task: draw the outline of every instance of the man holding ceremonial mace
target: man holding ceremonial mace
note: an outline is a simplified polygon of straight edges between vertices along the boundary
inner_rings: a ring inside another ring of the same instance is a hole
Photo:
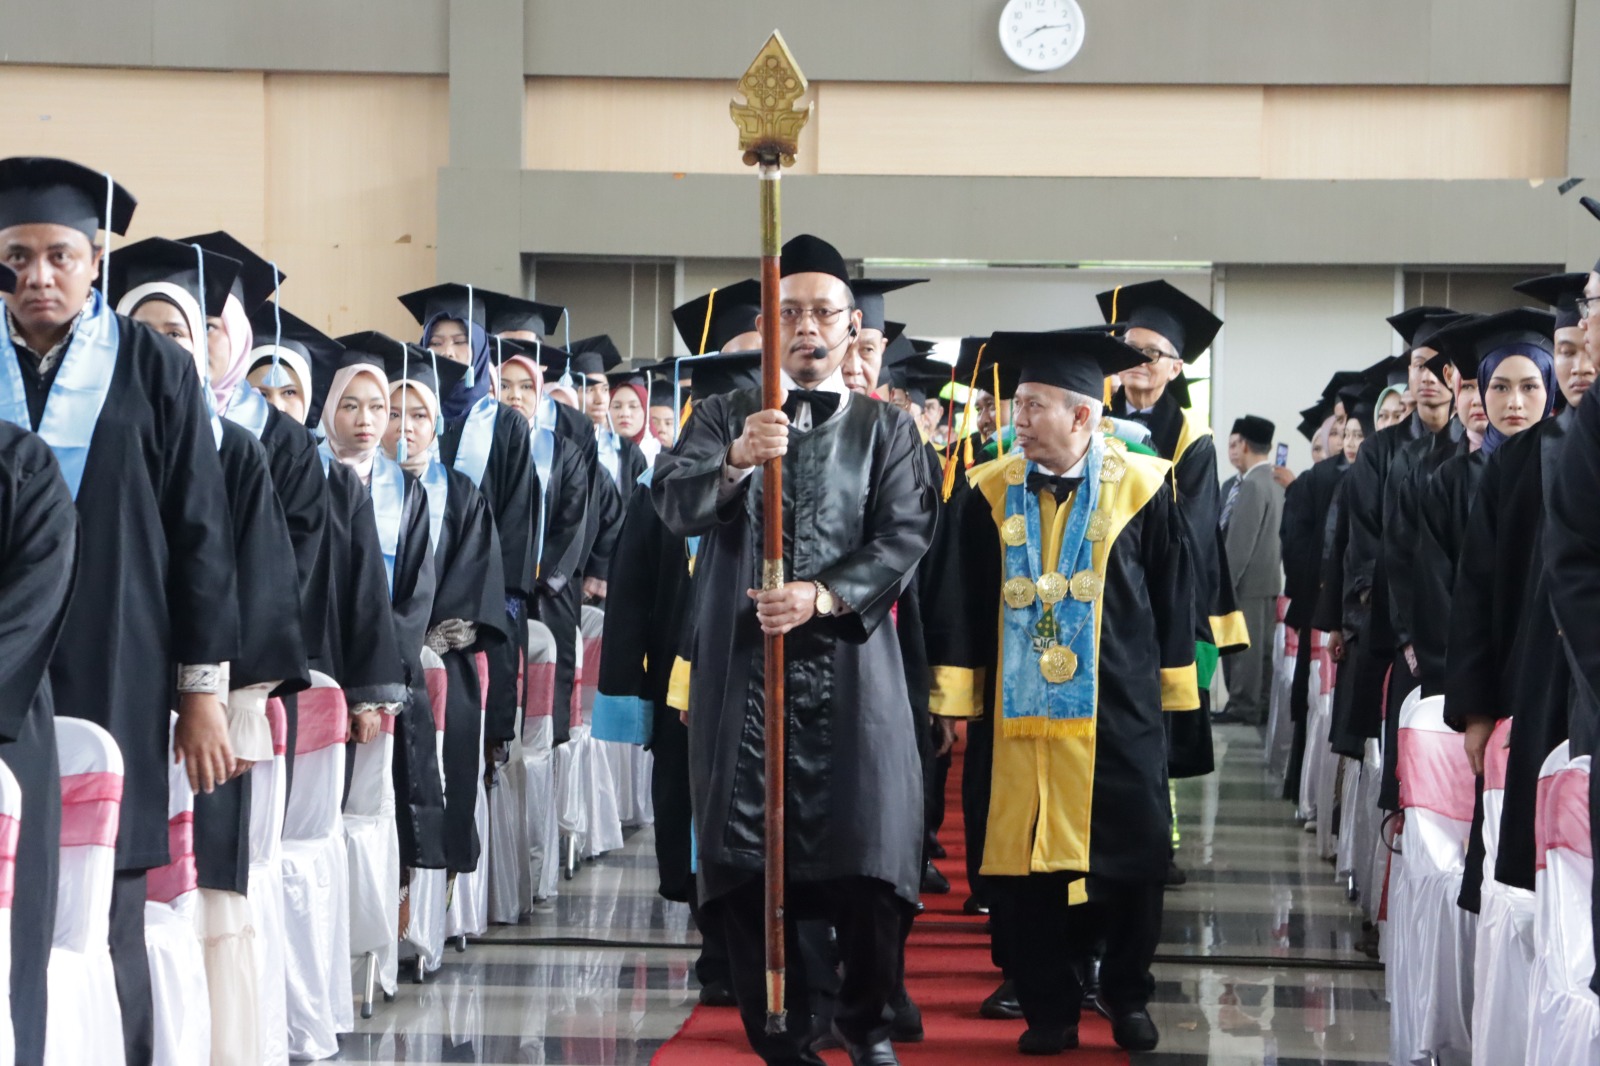
[[[859,324],[843,256],[824,240],[801,235],[779,249],[777,180],[780,166],[791,162],[808,109],[795,109],[807,86],[779,35],[773,35],[739,85],[748,103],[732,105],[747,163],[758,165],[761,185],[763,388],[712,398],[697,407],[675,449],[657,461],[651,492],[662,521],[677,535],[701,537],[689,712],[691,775],[704,912],[725,929],[735,993],[751,1045],[769,1064],[812,1064],[807,978],[794,947],[796,918],[820,918],[835,925],[845,972],[834,1030],[856,1064],[893,1064],[888,1001],[899,981],[901,928],[918,895],[922,808],[916,735],[890,611],[929,544],[935,523],[935,492],[914,422],[894,406],[848,392],[839,368]]]

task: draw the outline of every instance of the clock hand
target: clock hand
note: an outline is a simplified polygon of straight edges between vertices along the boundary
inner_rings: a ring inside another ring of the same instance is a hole
[[[1056,29],[1071,28],[1071,24],[1054,24],[1050,25],[1044,25],[1037,27],[1022,38],[1024,41],[1036,34],[1045,30]]]

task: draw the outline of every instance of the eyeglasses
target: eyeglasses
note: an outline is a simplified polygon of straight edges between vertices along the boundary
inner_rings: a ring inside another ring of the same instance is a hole
[[[1141,348],[1135,347],[1134,350],[1143,356],[1149,361],[1153,363],[1158,361],[1163,358],[1178,359],[1178,356],[1163,351],[1155,347]]]
[[[1575,307],[1580,318],[1587,318],[1593,315],[1600,314],[1600,296],[1594,297],[1580,297],[1575,300]]]
[[[808,316],[820,326],[829,326],[835,323],[840,315],[844,314],[847,309],[822,307],[816,308],[782,307],[778,313],[782,322],[789,325],[797,325]]]

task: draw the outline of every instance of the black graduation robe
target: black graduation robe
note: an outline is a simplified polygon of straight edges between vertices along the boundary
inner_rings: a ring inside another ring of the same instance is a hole
[[[481,480],[476,486],[488,502],[500,540],[504,586],[501,605],[508,618],[498,629],[522,635],[520,641],[494,643],[489,653],[489,688],[486,739],[495,744],[510,740],[515,731],[517,709],[522,703],[517,687],[521,656],[526,646],[527,602],[534,592],[535,546],[538,494],[527,421],[518,410],[502,403],[497,406],[490,449]],[[448,421],[439,440],[440,454],[446,467],[455,467],[467,418]]]
[[[449,470],[445,515],[438,544],[434,546],[436,585],[429,628],[457,619],[477,626],[474,644],[441,652],[447,675],[445,727],[443,754],[445,817],[444,839],[447,868],[456,874],[476,870],[481,850],[475,819],[483,715],[483,696],[474,655],[510,642],[505,605],[501,547],[487,498],[464,473]]]
[[[326,548],[329,589],[322,654],[312,665],[338,682],[351,709],[362,703],[399,704],[408,698],[408,680],[388,602],[388,580],[370,494],[350,468],[334,461],[325,468],[328,496]]]
[[[958,524],[963,567],[943,578],[931,593],[941,615],[958,614],[971,620],[964,642],[950,645],[935,666],[935,706],[950,716],[986,718],[969,729],[986,731],[986,767],[978,768],[991,785],[978,813],[985,820],[982,873],[988,877],[1064,871],[1089,875],[1088,898],[1102,898],[1118,882],[1158,882],[1165,876],[1170,854],[1171,815],[1166,765],[1151,754],[1164,748],[1167,712],[1196,712],[1200,702],[1194,674],[1194,592],[1187,554],[1189,545],[1165,461],[1126,452],[1127,470],[1117,492],[1106,550],[1098,650],[1098,698],[1093,736],[1053,738],[1006,737],[996,700],[1002,672],[1036,666],[1005,663],[997,642],[1003,607],[1004,551],[999,534],[1007,487],[1003,467],[1017,459],[1005,459],[971,471],[973,485],[952,521]],[[1053,496],[1041,497],[1041,528],[1049,529],[1059,511]]]
[[[1291,600],[1284,622],[1288,628],[1303,631],[1310,630],[1320,588],[1328,517],[1340,481],[1348,466],[1341,453],[1316,463],[1286,489],[1280,533],[1285,580],[1285,595]]]
[[[907,902],[917,899],[921,865],[922,788],[915,733],[896,634],[882,625],[929,545],[935,522],[934,490],[914,424],[906,414],[883,402],[852,395],[834,415],[804,432],[792,431],[783,482],[787,573],[792,580],[822,580],[850,611],[801,626],[787,636],[787,876],[798,883],[862,875],[886,881]],[[763,864],[763,642],[747,590],[759,583],[763,472],[751,471],[719,505],[725,456],[748,416],[761,408],[757,390],[743,390],[701,402],[674,450],[659,457],[651,489],[661,520],[678,536],[703,536],[696,564],[697,597],[690,688],[690,759],[699,847],[701,900],[717,899],[757,875]]]
[[[592,547],[583,574],[606,580],[629,500],[636,488],[638,479],[647,467],[642,451],[632,441],[618,437],[618,472],[614,481],[603,464],[597,461],[598,481],[591,502],[590,519],[595,525]]]
[[[286,691],[295,692],[309,686],[309,667],[302,637],[298,584],[288,579],[297,569],[286,521],[271,484],[265,450],[247,429],[223,419],[220,452],[233,535],[239,607],[240,654],[230,663],[230,687],[235,690],[275,681]],[[238,776],[210,793],[195,794],[194,843],[199,887],[244,894],[248,887],[250,798],[249,775]]]
[[[1482,475],[1485,457],[1479,452],[1466,452],[1449,458],[1421,485],[1417,510],[1416,543],[1411,584],[1414,616],[1410,637],[1418,661],[1420,686],[1425,697],[1444,694],[1451,615],[1451,606],[1457,570],[1471,509]]]
[[[67,611],[77,564],[78,513],[52,453],[44,441],[23,428],[0,422],[0,616],[8,621],[0,631],[0,757],[21,785],[23,812],[17,845],[15,891],[11,913],[11,1009],[18,1062],[42,1062],[44,1049],[47,969],[55,922],[61,811],[60,783],[54,726],[54,706],[48,670]]]
[[[177,665],[219,663],[237,658],[239,643],[234,558],[221,465],[192,356],[146,326],[117,315],[120,339],[117,363],[92,438],[76,502],[80,523],[78,589],[51,667],[55,700],[62,713],[84,718],[107,729],[120,746],[125,772],[116,861],[119,870],[149,870],[169,863],[168,835],[170,715],[177,703]],[[18,358],[33,427],[38,427],[55,370],[43,378],[31,357]]]

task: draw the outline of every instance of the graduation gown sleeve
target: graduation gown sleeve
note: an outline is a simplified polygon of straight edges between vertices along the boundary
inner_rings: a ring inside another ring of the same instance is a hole
[[[582,568],[584,575],[605,579],[609,570],[610,561],[616,545],[624,515],[624,498],[619,484],[613,481],[603,466],[596,462],[595,476],[589,508],[589,517],[594,526],[594,535],[591,551]],[[619,465],[626,474],[626,464],[620,461],[627,457],[625,452],[619,459]]]
[[[394,627],[409,680],[409,697],[397,717],[394,756],[397,824],[403,866],[442,869],[447,865],[444,841],[444,802],[436,728],[421,661],[436,585],[436,572],[429,532],[428,508],[425,491],[417,480],[407,473],[400,536],[396,551],[391,607]]]
[[[1594,609],[1600,602],[1600,506],[1596,505],[1594,487],[1600,483],[1600,398],[1586,398],[1577,408],[1551,489],[1547,507],[1544,545],[1549,565],[1552,607],[1569,651],[1575,678],[1587,706],[1594,707],[1600,690],[1600,616]]]
[[[1520,605],[1496,604],[1496,571],[1508,561],[1499,558],[1500,497],[1503,462],[1487,462],[1467,521],[1452,596],[1446,665],[1445,710],[1446,723],[1462,730],[1470,717],[1479,716],[1497,719],[1509,716],[1514,709],[1506,704],[1501,683],[1506,645],[1497,639],[1496,630],[1503,624],[1513,624]],[[1500,609],[1511,612],[1503,619],[1495,617]]]
[[[328,591],[328,557],[325,540],[328,517],[328,485],[312,435],[302,426],[275,409],[270,409],[262,437],[273,487],[281,507],[294,558],[300,596],[302,641],[309,655],[320,655],[324,645]]]
[[[329,546],[330,550],[329,673],[340,684],[351,707],[364,703],[399,704],[408,699],[407,677],[389,601],[387,574],[370,494],[347,466],[333,462],[327,470],[330,499]]]

